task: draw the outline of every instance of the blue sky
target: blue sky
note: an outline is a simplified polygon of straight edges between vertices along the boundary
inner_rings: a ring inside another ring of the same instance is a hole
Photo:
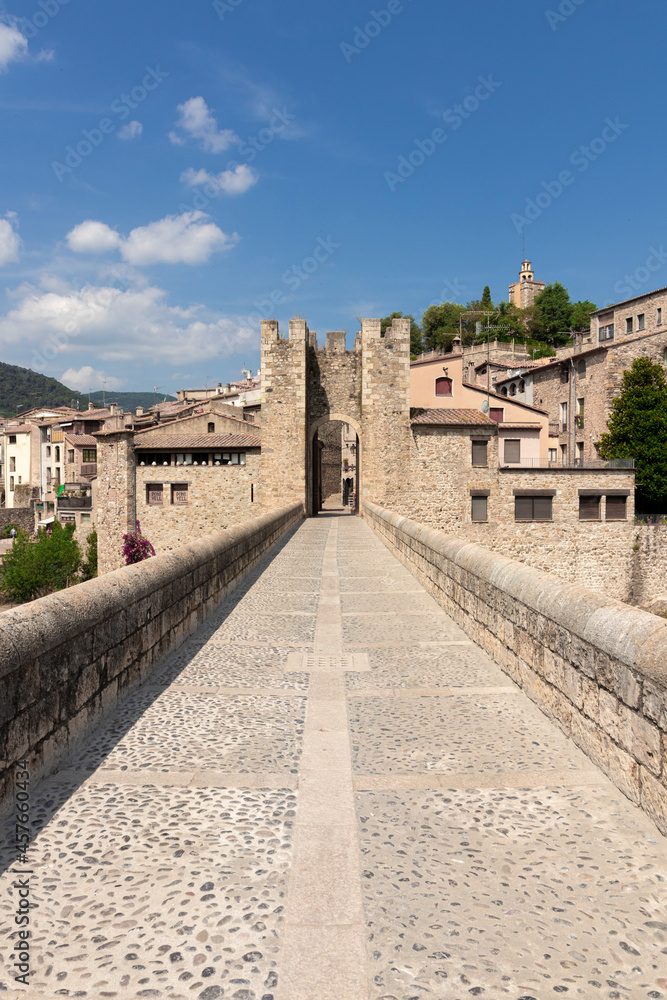
[[[664,40],[667,21],[664,0],[470,0],[466,3],[387,0],[314,4],[299,0],[198,0],[188,6],[171,0],[93,4],[78,0],[9,0],[0,17],[0,109],[4,139],[0,170],[0,359],[63,379],[72,388],[148,389],[158,384],[164,391],[239,378],[243,364],[259,367],[259,319],[275,316],[285,331],[291,315],[305,315],[311,330],[346,329],[352,339],[360,316],[381,316],[398,309],[418,316],[432,302],[477,298],[488,283],[495,301],[504,298],[521,265],[523,236],[539,280],[564,282],[572,296],[605,304],[667,284],[664,196]]]

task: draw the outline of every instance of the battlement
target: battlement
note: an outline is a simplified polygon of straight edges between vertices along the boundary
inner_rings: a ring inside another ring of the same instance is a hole
[[[383,342],[387,345],[405,345],[409,347],[410,337],[410,318],[394,318],[390,326],[382,333],[380,319],[366,319],[362,321],[361,340],[362,346],[374,342]]]

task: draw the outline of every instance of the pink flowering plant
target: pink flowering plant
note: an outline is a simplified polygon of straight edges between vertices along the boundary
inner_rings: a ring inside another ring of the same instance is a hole
[[[149,540],[142,535],[139,520],[135,520],[136,530],[137,531],[122,535],[124,544],[122,551],[126,565],[133,565],[155,555],[155,551]]]

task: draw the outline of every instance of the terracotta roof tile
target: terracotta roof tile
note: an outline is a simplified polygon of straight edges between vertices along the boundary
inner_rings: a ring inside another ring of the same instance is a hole
[[[411,424],[424,425],[476,426],[483,425],[496,425],[496,422],[480,411],[472,409],[463,409],[449,408],[447,409],[418,409],[414,411],[411,420]]]
[[[167,449],[177,451],[181,451],[203,449],[207,451],[246,448],[261,448],[261,440],[255,436],[237,434],[229,435],[207,434],[191,436],[182,434],[178,435],[166,434],[162,436],[157,436],[152,439],[135,445],[137,449],[142,451]]]

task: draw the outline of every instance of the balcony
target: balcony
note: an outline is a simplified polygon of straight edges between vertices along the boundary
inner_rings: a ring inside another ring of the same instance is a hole
[[[88,510],[92,509],[92,496],[62,496],[58,497],[57,504],[59,510],[78,509]]]
[[[63,430],[52,430],[51,434],[50,443],[61,443],[63,440]]]
[[[565,462],[559,461],[550,461],[546,459],[534,459],[526,458],[517,463],[507,463],[503,461],[499,462],[499,469],[509,469],[517,471],[523,471],[533,469],[548,469],[555,471],[562,469],[616,470],[631,471],[635,470],[635,459],[625,458],[605,461],[601,459],[577,459]]]
[[[83,463],[81,467],[81,475],[86,476],[97,476],[97,462],[91,463]]]

